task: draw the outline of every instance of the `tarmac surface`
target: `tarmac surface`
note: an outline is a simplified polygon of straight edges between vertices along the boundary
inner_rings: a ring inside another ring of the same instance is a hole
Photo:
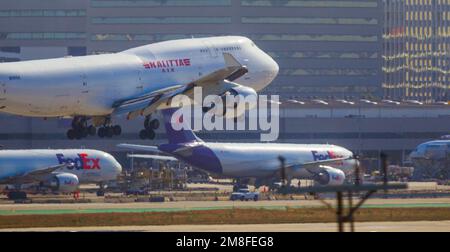
[[[256,224],[234,225],[179,225],[157,226],[141,226],[87,227],[65,227],[43,228],[27,228],[3,229],[0,231],[22,232],[26,231],[30,232],[52,232],[56,231],[71,232],[84,232],[89,231],[112,232],[126,231],[147,232],[333,232],[337,231],[337,227],[335,223],[303,223],[301,224]],[[417,221],[415,222],[359,222],[355,223],[355,231],[360,232],[450,232],[450,221]],[[348,225],[345,230],[349,230]]]
[[[36,203],[30,204],[0,204],[0,215],[48,214],[83,213],[107,213],[116,212],[120,213],[133,212],[164,212],[177,211],[200,210],[209,210],[239,208],[253,208],[276,209],[314,207],[324,207],[323,203],[317,200],[276,200],[271,201],[250,201],[246,202],[238,201],[187,201],[165,202],[144,202],[122,203],[66,203],[60,204],[52,203],[40,204]],[[450,207],[450,198],[413,198],[411,199],[370,199],[362,206],[368,208],[408,207],[406,208],[425,207]],[[328,203],[335,204],[335,200],[327,200]]]

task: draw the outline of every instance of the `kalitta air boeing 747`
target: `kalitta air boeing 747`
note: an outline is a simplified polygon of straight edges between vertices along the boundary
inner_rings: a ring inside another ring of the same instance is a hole
[[[236,36],[184,39],[156,43],[127,50],[118,53],[9,63],[0,63],[0,112],[33,117],[73,117],[72,128],[66,132],[69,139],[77,139],[96,134],[97,130],[100,137],[110,137],[121,134],[121,126],[113,124],[112,117],[116,114],[127,114],[128,119],[145,116],[144,128],[139,135],[143,138],[155,138],[154,129],[158,128],[159,122],[155,119],[151,120],[151,114],[170,103],[171,99],[179,94],[192,95],[193,87],[202,87],[203,95],[242,96],[254,95],[273,81],[279,70],[277,63],[247,38]],[[237,118],[240,113],[235,112]]]

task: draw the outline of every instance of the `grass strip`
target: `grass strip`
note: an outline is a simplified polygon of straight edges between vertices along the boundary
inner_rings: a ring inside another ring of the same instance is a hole
[[[336,218],[335,213],[329,209],[325,208],[285,208],[284,210],[276,209],[249,209],[235,208],[233,209],[199,210],[191,211],[164,212],[108,213],[90,213],[43,215],[18,215],[0,216],[0,228],[53,227],[109,226],[148,225],[173,225],[206,224],[258,224],[291,223],[316,223],[335,222]],[[354,216],[356,221],[429,221],[450,220],[450,213],[449,208],[442,208],[436,207],[428,208],[363,208],[357,211]]]

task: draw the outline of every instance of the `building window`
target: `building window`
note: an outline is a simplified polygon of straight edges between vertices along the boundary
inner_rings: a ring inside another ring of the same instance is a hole
[[[242,17],[241,20],[242,23],[259,24],[311,24],[334,25],[378,25],[378,20],[374,18],[312,18],[290,17]]]
[[[94,0],[90,2],[92,7],[151,7],[172,6],[231,6],[231,0],[101,0]]]
[[[283,1],[277,0],[241,0],[241,4],[242,6],[275,7],[300,7],[323,8],[375,8],[379,6],[377,0],[370,0],[366,1],[362,0],[348,1],[330,1],[308,0],[287,0]]]
[[[30,33],[4,33],[0,32],[0,40],[54,40],[85,39],[87,34],[83,33],[69,33],[49,32],[44,32],[38,33],[40,32]]]
[[[91,19],[93,24],[222,24],[231,23],[231,17],[95,17]]]
[[[354,35],[321,35],[285,34],[252,34],[254,35],[249,35],[252,40],[267,41],[323,41],[346,42],[377,42],[378,38],[375,34],[374,36]]]
[[[82,17],[86,16],[86,11],[84,10],[3,10],[1,11],[0,12],[0,17]]]

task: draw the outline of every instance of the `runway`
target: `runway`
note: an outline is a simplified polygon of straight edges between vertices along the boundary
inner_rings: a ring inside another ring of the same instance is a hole
[[[155,202],[111,203],[77,203],[55,204],[50,203],[46,204],[6,204],[0,205],[0,215],[15,215],[38,214],[58,214],[81,213],[101,213],[154,212],[193,211],[194,210],[215,210],[220,209],[243,208],[283,209],[292,208],[324,207],[323,203],[317,200],[282,200],[278,201],[250,201],[246,202],[236,201],[197,201]],[[450,207],[450,198],[428,198],[424,199],[369,199],[362,207],[369,208],[374,208],[405,207],[409,208],[422,207]],[[334,200],[327,200],[328,203],[335,204]]]
[[[335,223],[304,223],[302,224],[249,224],[241,225],[180,225],[158,226],[135,226],[93,227],[66,227],[44,228],[27,228],[3,229],[0,231],[22,232],[26,231],[30,232],[53,232],[58,231],[77,232],[94,231],[109,232],[114,231],[157,232],[335,232],[337,228]],[[450,221],[417,221],[415,222],[358,222],[354,225],[357,232],[450,232]]]

